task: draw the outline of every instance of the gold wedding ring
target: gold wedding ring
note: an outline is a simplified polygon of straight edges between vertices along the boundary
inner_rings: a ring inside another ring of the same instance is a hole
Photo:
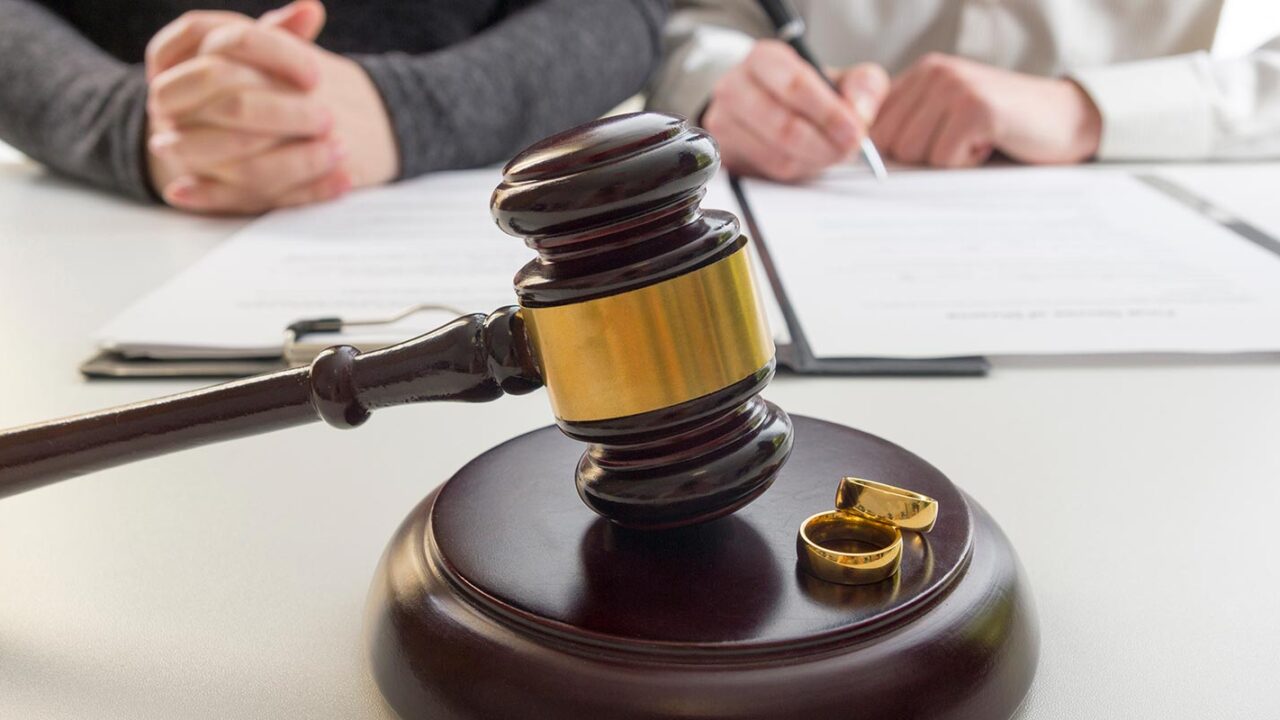
[[[938,502],[924,495],[886,484],[854,477],[845,477],[839,482],[835,508],[905,530],[926,533],[934,527],[938,513]]]
[[[938,502],[927,496],[887,484],[853,477],[841,478],[836,495],[836,509],[813,515],[803,522],[797,537],[798,565],[808,574],[829,582],[852,585],[876,583],[895,575],[900,567],[903,549],[902,530],[925,533],[933,529],[938,513]]]
[[[797,552],[801,569],[817,578],[830,582],[852,585],[876,583],[893,576],[899,569],[902,551],[902,538],[898,528],[838,510],[832,510],[812,515],[802,524],[797,541]],[[855,544],[865,546],[869,549],[853,548]]]

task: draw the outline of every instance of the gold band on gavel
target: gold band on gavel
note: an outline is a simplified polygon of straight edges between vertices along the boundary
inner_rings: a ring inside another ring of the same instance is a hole
[[[584,421],[618,418],[673,406],[720,390],[746,378],[765,367],[774,354],[774,346],[752,280],[746,247],[725,258],[689,273],[631,291],[574,304],[522,309],[555,415],[563,420]]]

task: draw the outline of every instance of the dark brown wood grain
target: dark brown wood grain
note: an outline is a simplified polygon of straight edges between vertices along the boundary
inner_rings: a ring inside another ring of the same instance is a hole
[[[746,242],[732,214],[700,210],[705,185],[720,165],[715,143],[706,133],[669,114],[640,113],[592,122],[535,144],[510,162],[492,199],[492,212],[500,227],[523,238],[539,255],[515,276],[515,290],[523,305],[534,308],[583,302],[640,288],[687,274],[743,249]],[[526,392],[538,386],[537,348],[531,348],[516,308],[507,308],[489,317],[471,315],[418,340],[362,356],[350,347],[329,348],[307,368],[291,370],[141,403],[0,433],[0,496],[156,454],[323,419],[336,427],[356,427],[377,407],[433,400],[486,401],[508,392]],[[775,372],[772,360],[752,374],[703,396],[649,413],[587,422],[559,421],[565,433],[588,444],[575,475],[582,499],[597,513],[628,527],[658,529],[704,522],[733,512],[764,493],[791,449],[791,425],[786,413],[758,396]]]
[[[824,421],[795,416],[795,449],[768,494],[729,517],[678,530],[639,533],[583,514],[564,480],[564,468],[579,449],[551,427],[512,440],[473,460],[410,514],[392,540],[374,579],[367,613],[367,634],[375,678],[389,703],[405,718],[472,720],[483,718],[648,720],[697,717],[730,720],[927,718],[931,720],[996,720],[1009,717],[1023,699],[1034,674],[1039,646],[1033,604],[1016,557],[995,522],[936,469],[917,456],[885,440]],[[901,574],[875,586],[836,586],[810,577],[796,568],[795,533],[803,518],[833,506],[837,480],[845,474],[874,478],[929,494],[941,502],[938,523],[928,536],[907,535]]]
[[[462,317],[433,332],[397,346],[363,354],[344,346],[327,349],[307,368],[292,369],[135,404],[0,432],[0,498],[111,466],[195,446],[322,420],[338,428],[353,428],[364,422],[372,410],[407,403],[430,401],[484,402],[506,394],[523,394],[541,386],[516,307],[508,307],[487,316],[479,314]]]
[[[515,276],[515,288],[522,304],[532,308],[577,303],[626,292],[684,275],[743,250],[746,242],[732,214],[701,211],[699,203],[720,162],[715,143],[705,132],[672,115],[641,113],[595,121],[537,143],[512,160],[492,198],[492,213],[501,228],[524,239],[539,255]],[[351,347],[326,350],[308,369],[292,370],[129,406],[0,433],[0,496],[160,453],[323,419],[337,427],[356,427],[377,407],[430,400],[485,401],[538,386],[537,356],[513,307],[489,318],[474,314],[426,337],[392,348],[359,356]],[[658,529],[704,522],[738,510],[765,491],[791,449],[791,425],[786,413],[758,396],[775,372],[773,360],[749,375],[699,398],[638,415],[585,422],[559,421],[565,433],[588,444],[575,475],[582,499],[599,514],[629,527]]]
[[[577,465],[576,482],[581,499],[596,512],[620,525],[640,529],[667,529],[705,522],[739,510],[766,491],[792,450],[792,425],[787,413],[758,395],[773,376],[775,364],[772,360],[761,372],[711,394],[658,411],[606,421],[584,422],[557,421],[563,433],[590,444]]]
[[[505,167],[503,180],[492,197],[492,212],[502,230],[525,239],[539,254],[515,276],[515,288],[523,306],[535,308],[571,304],[641,288],[697,270],[743,249],[746,241],[733,214],[700,208],[706,185],[719,169],[718,149],[710,135],[679,117],[656,113],[641,113],[602,119],[545,139],[522,152]],[[758,396],[774,375],[774,360],[754,374],[708,395],[645,414],[585,422],[556,418],[563,432],[590,445],[578,464],[576,481],[582,500],[597,513],[621,525],[643,529],[662,529],[700,523],[734,512],[764,493],[791,450],[791,423],[785,412]]]
[[[516,156],[505,168],[503,180],[492,196],[492,213],[501,229],[526,241],[539,255],[516,275],[515,287],[522,306],[537,307],[567,304],[644,287],[696,270],[738,250],[744,243],[736,216],[726,212],[702,210],[699,204],[720,163],[715,141],[704,131],[673,115],[641,113],[613,117],[589,123],[539,142]]]

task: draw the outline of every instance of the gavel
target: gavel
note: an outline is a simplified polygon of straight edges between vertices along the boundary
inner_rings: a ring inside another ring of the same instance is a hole
[[[519,305],[465,316],[407,342],[364,354],[347,345],[327,348],[309,365],[119,407],[0,432],[0,498],[93,471],[190,447],[322,420],[340,429],[361,426],[374,409],[426,401],[484,402],[546,386],[557,425],[565,434],[588,445],[576,469],[576,488],[588,507],[616,524],[639,529],[663,529],[704,522],[736,511],[766,491],[792,449],[792,423],[786,413],[759,396],[775,372],[774,345],[752,279],[745,239],[733,214],[700,208],[706,185],[720,166],[714,139],[677,116],[638,113],[599,120],[537,142],[508,163],[490,202],[493,217],[504,232],[522,238],[538,254],[513,279]]]

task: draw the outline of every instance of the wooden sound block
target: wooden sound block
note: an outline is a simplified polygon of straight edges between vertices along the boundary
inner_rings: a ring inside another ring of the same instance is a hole
[[[706,718],[759,719],[911,718],[988,720],[1009,717],[1023,699],[1035,672],[1039,637],[1030,593],[1011,545],[991,517],[927,462],[886,440],[824,421],[795,416],[795,449],[769,492],[734,515],[698,526],[657,533],[622,529],[588,512],[574,492],[573,470],[582,449],[551,427],[510,440],[475,459],[415,509],[393,537],[375,577],[368,608],[368,637],[374,676],[388,702],[402,717],[443,719]],[[844,474],[873,478],[938,498],[942,511],[932,534],[906,534],[902,569],[896,577],[873,586],[841,586],[813,579],[796,568],[797,527],[809,515],[832,507],[837,481]]]

